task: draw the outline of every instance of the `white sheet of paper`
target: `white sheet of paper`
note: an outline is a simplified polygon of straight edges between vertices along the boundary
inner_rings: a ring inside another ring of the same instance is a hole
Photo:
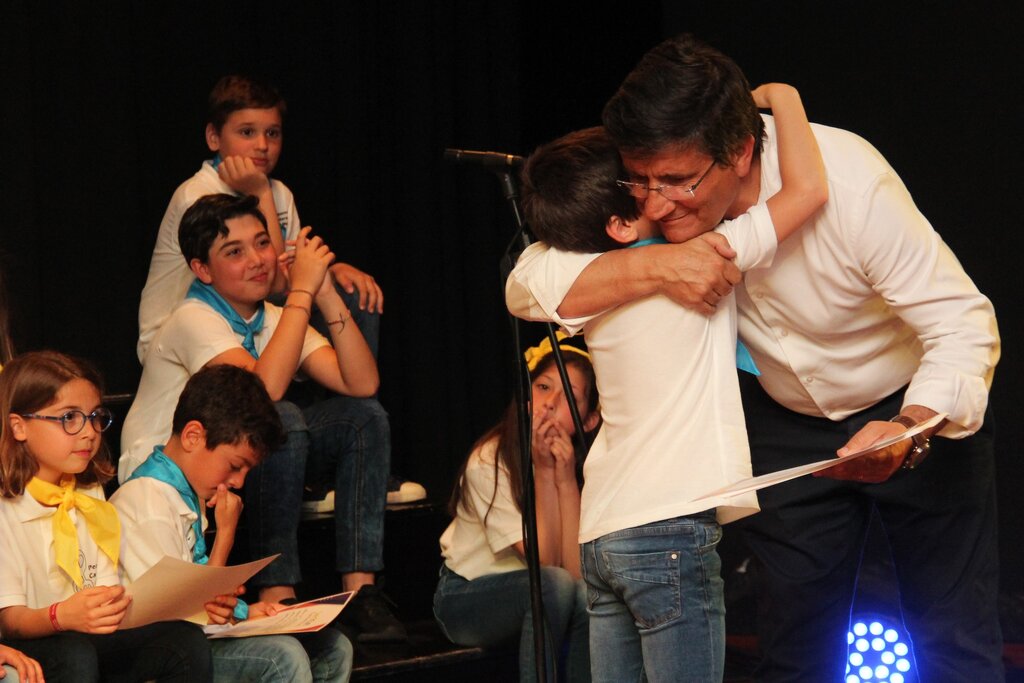
[[[275,555],[241,565],[226,567],[213,567],[196,564],[167,556],[162,559],[135,582],[126,587],[126,591],[133,599],[119,628],[134,628],[159,621],[188,619],[204,611],[204,605],[217,595],[234,594],[235,589],[279,556]]]
[[[946,418],[947,414],[940,413],[894,437],[878,442],[863,450],[839,458],[835,457],[737,481],[732,484],[704,495],[695,500],[702,500],[717,497],[738,495],[788,481],[795,478],[833,467],[843,462],[875,452],[911,437],[936,425]]]
[[[229,638],[311,632],[320,630],[336,618],[355,593],[351,591],[295,605],[273,616],[248,620],[232,625],[209,625],[203,628],[210,639],[221,638]]]

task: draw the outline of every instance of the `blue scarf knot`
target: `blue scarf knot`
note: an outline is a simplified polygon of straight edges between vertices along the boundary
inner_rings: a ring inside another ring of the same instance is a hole
[[[264,326],[265,308],[264,302],[260,302],[257,308],[257,312],[251,322],[246,322],[238,313],[212,286],[195,279],[189,287],[186,298],[199,300],[210,306],[227,321],[233,331],[242,337],[241,345],[255,358],[259,359],[259,354],[256,348],[254,336],[262,331]]]

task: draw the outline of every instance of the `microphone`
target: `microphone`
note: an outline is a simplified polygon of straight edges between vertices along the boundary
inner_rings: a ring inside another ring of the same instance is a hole
[[[449,148],[444,150],[444,159],[452,163],[470,165],[481,166],[487,169],[498,171],[507,171],[522,165],[523,157],[510,154],[487,151],[477,151],[454,149]]]

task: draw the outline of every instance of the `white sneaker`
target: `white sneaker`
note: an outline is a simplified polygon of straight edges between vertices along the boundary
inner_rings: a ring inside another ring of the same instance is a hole
[[[306,500],[302,502],[302,511],[307,514],[328,513],[334,511],[335,503],[335,494],[333,490],[327,492],[322,500]]]
[[[386,502],[389,504],[397,504],[414,502],[425,499],[428,495],[425,489],[421,484],[414,482],[400,479],[392,474],[388,481],[387,498]]]

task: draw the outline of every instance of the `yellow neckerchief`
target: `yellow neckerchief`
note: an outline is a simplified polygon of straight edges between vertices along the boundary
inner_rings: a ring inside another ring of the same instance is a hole
[[[528,348],[523,354],[530,372],[534,370],[543,358],[552,352],[552,345],[549,337],[544,337],[537,346]],[[570,345],[559,344],[559,348],[563,351],[570,351],[581,355],[590,360],[590,354],[583,350]],[[562,331],[556,331],[556,337],[560,342],[568,337]]]
[[[90,535],[97,545],[110,559],[116,568],[118,560],[120,539],[120,523],[114,506],[107,502],[76,491],[76,478],[72,475],[65,475],[58,486],[35,477],[26,485],[26,491],[41,505],[57,508],[53,516],[52,521],[56,562],[68,575],[79,589],[83,587],[83,581],[79,565],[79,547],[77,530],[67,511],[75,507],[85,520]]]

